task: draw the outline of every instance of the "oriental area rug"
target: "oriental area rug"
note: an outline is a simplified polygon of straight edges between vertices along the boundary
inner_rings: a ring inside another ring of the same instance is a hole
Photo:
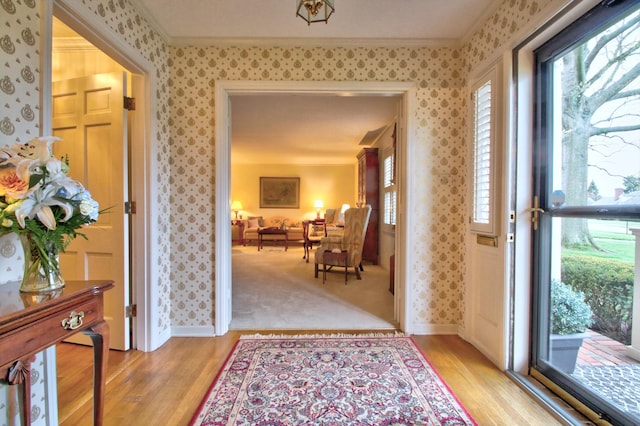
[[[191,421],[191,425],[341,425],[476,425],[474,421],[433,368],[410,336],[399,335],[241,336]]]

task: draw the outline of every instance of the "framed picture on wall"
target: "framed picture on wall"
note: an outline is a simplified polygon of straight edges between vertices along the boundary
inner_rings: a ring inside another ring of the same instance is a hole
[[[260,208],[299,208],[300,177],[260,177]]]

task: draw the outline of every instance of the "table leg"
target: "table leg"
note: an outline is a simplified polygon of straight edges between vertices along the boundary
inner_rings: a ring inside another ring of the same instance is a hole
[[[20,413],[21,424],[26,425],[31,425],[31,363],[35,360],[35,356],[18,360],[6,368],[2,370],[2,375],[6,372],[6,376],[0,382],[10,385],[17,385],[20,392],[18,398],[18,402]],[[10,403],[8,414],[12,412]],[[13,416],[10,415],[10,420],[13,421]]]
[[[345,261],[345,268],[344,266],[345,272],[345,285],[347,285],[347,272],[348,268],[346,258]]]
[[[27,361],[27,366],[28,374],[25,375],[24,380],[19,386],[21,389],[22,408],[21,415],[23,425],[31,425],[31,384],[30,363],[31,362]]]
[[[91,338],[94,349],[94,426],[101,426],[103,423],[103,413],[105,389],[105,384],[107,373],[109,347],[110,333],[109,327],[106,322],[102,322],[83,332]]]
[[[327,268],[326,259],[326,250],[323,254],[323,284],[325,283],[326,277]]]
[[[262,234],[259,234],[258,237],[258,251],[262,250],[261,249],[262,243],[263,242],[262,238]]]
[[[286,233],[285,236],[285,251],[289,250],[288,249],[288,233]]]

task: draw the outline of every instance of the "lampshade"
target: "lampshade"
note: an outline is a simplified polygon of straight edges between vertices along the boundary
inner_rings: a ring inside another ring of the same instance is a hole
[[[335,10],[334,4],[334,0],[298,0],[296,15],[305,20],[309,25],[312,23],[323,22],[327,23],[329,18]]]
[[[243,209],[242,203],[241,202],[236,200],[232,202],[231,209],[233,211],[238,211]]]
[[[317,214],[316,219],[320,219],[320,211],[323,207],[323,201],[321,200],[315,200],[314,205],[315,209],[316,207]]]
[[[350,205],[348,204],[343,204],[341,208],[341,214],[344,214],[345,211],[350,208]]]

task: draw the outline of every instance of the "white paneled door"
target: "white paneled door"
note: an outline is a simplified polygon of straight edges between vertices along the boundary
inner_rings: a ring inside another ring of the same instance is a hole
[[[100,205],[101,210],[107,209],[94,224],[81,230],[88,238],[77,237],[61,256],[61,270],[65,280],[113,280],[116,286],[105,294],[105,317],[110,325],[111,335],[110,348],[124,351],[130,348],[130,325],[125,313],[125,308],[129,303],[129,279],[128,222],[124,212],[124,205],[128,192],[126,111],[123,107],[123,95],[126,91],[126,73],[116,72],[53,82],[52,119],[53,134],[63,139],[53,144],[54,154],[59,158],[68,157],[71,177],[83,183]],[[77,342],[87,343],[88,339]]]

